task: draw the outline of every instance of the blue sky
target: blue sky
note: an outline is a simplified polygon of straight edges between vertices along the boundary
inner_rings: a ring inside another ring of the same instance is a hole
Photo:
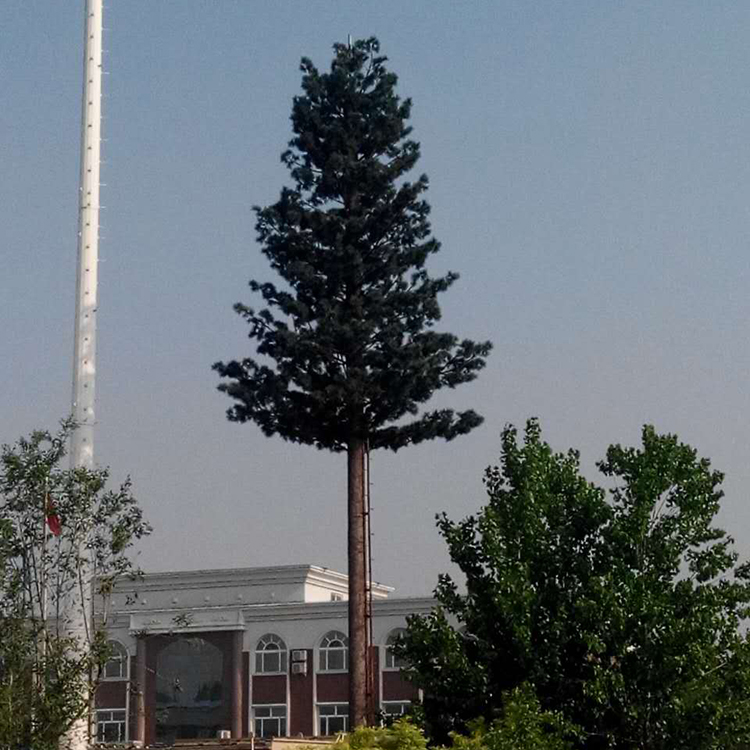
[[[444,246],[430,268],[436,273],[456,269],[462,277],[443,298],[443,326],[461,336],[493,340],[496,347],[481,379],[437,399],[435,403],[477,408],[487,421],[462,440],[372,457],[374,574],[404,594],[428,593],[448,561],[432,520],[439,510],[459,518],[483,504],[482,470],[497,459],[501,427],[537,416],[554,448],[577,446],[589,475],[610,442],[635,443],[644,422],[678,434],[728,474],[722,522],[750,554],[748,386],[748,284],[750,280],[747,137],[750,108],[750,5],[740,2],[529,2],[297,3],[242,0],[112,0],[105,10],[105,108],[99,327],[97,458],[119,479],[129,473],[156,533],[142,545],[141,563],[147,570],[309,562],[345,569],[345,459],[263,437],[255,426],[227,424],[211,363],[250,352],[243,325],[230,306],[251,300],[246,280],[271,276],[254,238],[252,205],[272,203],[288,177],[278,157],[290,137],[289,111],[300,82],[300,56],[327,68],[333,42],[376,34],[399,79],[399,92],[414,99],[412,123],[424,155],[417,169],[430,175],[433,230]],[[0,364],[0,440],[10,442],[36,427],[53,425],[69,410],[72,354],[83,3],[6,0],[0,6],[0,154],[0,188],[2,345]]]

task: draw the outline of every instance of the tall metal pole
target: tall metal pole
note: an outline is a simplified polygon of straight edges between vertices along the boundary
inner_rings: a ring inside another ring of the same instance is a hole
[[[100,197],[102,57],[102,28],[103,0],[85,0],[84,50],[78,226],[78,241],[74,341],[72,415],[78,426],[71,436],[70,455],[72,468],[94,468],[97,286]],[[92,570],[90,565],[79,574],[79,583],[67,602],[65,615],[67,632],[84,650],[90,646],[92,635]],[[74,723],[63,739],[63,745],[71,750],[85,750],[89,747],[90,717],[86,716]]]
[[[367,725],[367,675],[366,671],[367,653],[366,560],[365,517],[365,459],[366,443],[361,437],[351,437],[347,447],[347,486],[348,504],[347,515],[348,537],[348,568],[349,682],[349,716],[351,729]]]
[[[366,442],[365,449],[364,485],[365,501],[364,522],[365,558],[365,571],[366,613],[365,617],[366,629],[365,639],[366,657],[365,667],[366,671],[366,700],[367,722],[368,726],[374,726],[377,708],[374,697],[374,679],[372,659],[372,647],[373,643],[372,626],[373,622],[372,585],[372,547],[371,512],[370,456],[369,441]]]
[[[94,452],[97,289],[101,137],[102,45],[102,0],[86,0],[84,56],[84,79],[82,105],[82,123],[80,167],[78,246],[72,409],[73,416],[79,427],[73,433],[71,444],[71,467],[93,468]]]

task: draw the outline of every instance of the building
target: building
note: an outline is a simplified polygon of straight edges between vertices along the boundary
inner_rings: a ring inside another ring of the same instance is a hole
[[[106,611],[106,626],[113,652],[95,696],[97,734],[99,741],[139,741],[147,745],[179,739],[214,737],[223,729],[232,737],[257,736],[327,736],[348,729],[348,699],[347,576],[329,569],[310,565],[145,574],[138,580],[118,584]],[[415,688],[403,679],[390,645],[405,626],[408,614],[429,612],[435,602],[429,598],[388,598],[394,589],[373,582],[372,645],[369,656],[369,692],[373,706],[387,714],[402,714],[417,696]]]

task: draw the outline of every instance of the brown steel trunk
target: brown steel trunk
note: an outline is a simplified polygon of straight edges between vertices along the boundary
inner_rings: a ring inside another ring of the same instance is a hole
[[[348,465],[348,577],[349,595],[348,604],[349,626],[349,716],[351,729],[367,724],[366,687],[367,629],[366,616],[366,561],[367,541],[365,537],[365,489],[364,484],[365,442],[358,438],[354,438],[349,441],[347,453]]]

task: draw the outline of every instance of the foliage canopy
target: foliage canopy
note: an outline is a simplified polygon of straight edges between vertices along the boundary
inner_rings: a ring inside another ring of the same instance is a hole
[[[750,611],[749,565],[739,565],[731,537],[713,524],[720,504],[722,475],[690,447],[647,426],[639,449],[612,445],[598,466],[607,481],[607,490],[581,477],[578,452],[554,453],[543,440],[538,423],[528,422],[522,445],[513,426],[503,432],[500,464],[485,473],[488,504],[476,515],[455,523],[442,514],[437,522],[453,559],[467,580],[463,591],[450,576],[441,576],[436,593],[441,606],[427,617],[412,617],[402,649],[411,666],[410,675],[426,692],[425,710],[430,731],[439,738],[479,716],[492,723],[501,708],[503,693],[524,684],[532,686],[544,710],[558,711],[583,729],[580,748],[700,749],[737,747],[750,738],[750,650],[740,627]]]
[[[295,185],[283,188],[278,202],[256,210],[258,241],[284,285],[251,280],[249,284],[268,306],[258,311],[241,303],[234,308],[250,324],[249,338],[257,342],[257,353],[272,361],[272,367],[250,357],[213,366],[226,381],[218,387],[237,402],[227,413],[230,421],[255,421],[266,434],[335,451],[347,450],[352,437],[369,441],[369,447],[395,449],[437,437],[450,438],[470,430],[482,420],[474,411],[435,410],[412,419],[436,390],[471,381],[484,363],[491,344],[458,339],[452,334],[431,330],[441,316],[437,297],[457,279],[456,273],[431,278],[424,264],[441,246],[430,234],[429,206],[422,196],[429,184],[424,174],[411,183],[404,178],[420,158],[419,144],[409,138],[411,101],[396,95],[397,76],[387,69],[376,38],[336,46],[330,72],[321,74],[308,58],[301,61],[303,94],[294,98],[291,118],[294,135],[282,157]]]
[[[135,572],[127,553],[135,540],[151,531],[133,497],[129,481],[114,490],[107,489],[108,471],[60,468],[73,424],[67,420],[56,435],[42,430],[0,449],[0,748],[34,747],[43,750],[57,748],[60,738],[90,710],[89,697],[97,685],[102,667],[109,657],[105,633],[108,597],[117,579]],[[86,606],[94,595],[99,616],[92,625],[88,610],[81,619],[70,603]],[[84,638],[71,635],[70,619],[87,622]]]

